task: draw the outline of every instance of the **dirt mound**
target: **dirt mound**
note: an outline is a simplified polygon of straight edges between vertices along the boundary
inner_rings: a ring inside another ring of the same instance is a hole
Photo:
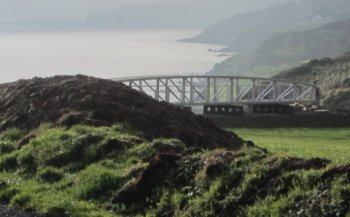
[[[112,204],[123,204],[127,207],[140,206],[151,206],[153,200],[168,204],[159,216],[176,216],[173,212],[182,212],[176,209],[184,210],[184,216],[204,216],[203,213],[209,212],[213,216],[248,216],[240,212],[248,207],[257,205],[266,198],[273,197],[278,201],[281,196],[294,198],[293,193],[295,187],[306,187],[306,181],[310,192],[326,189],[328,193],[333,188],[330,181],[342,176],[349,176],[349,166],[344,166],[332,168],[328,167],[331,162],[325,159],[316,158],[306,160],[299,158],[280,158],[272,155],[264,150],[255,146],[246,146],[241,151],[216,150],[198,157],[185,155],[159,154],[149,161],[149,168],[144,168],[135,180],[122,187],[111,200]],[[167,191],[183,192],[186,196],[179,204],[171,205],[169,201],[160,199],[165,195],[155,193],[161,189],[167,189]],[[290,209],[295,209],[291,216],[310,207],[295,208],[292,201]],[[215,194],[202,193],[205,189],[211,192],[215,188]],[[199,203],[199,207],[190,202],[191,198]],[[317,198],[317,203],[322,203],[326,200]],[[350,206],[342,205],[345,212]],[[322,210],[318,216],[326,216]],[[294,199],[299,200],[303,195],[299,195]],[[302,174],[313,174],[308,177]],[[289,211],[280,210],[281,213]],[[348,182],[344,179],[344,185]],[[194,215],[186,215],[190,212]]]
[[[33,130],[24,137],[22,131],[10,129],[0,133],[0,170],[7,172],[0,175],[0,201],[7,203],[0,208],[0,213],[10,216],[35,216],[35,213],[28,213],[6,208],[8,203],[12,206],[35,211],[42,216],[104,216],[108,213],[112,216],[182,216],[186,217],[201,216],[270,216],[272,212],[277,216],[344,216],[350,212],[350,165],[332,167],[329,160],[316,158],[307,160],[272,154],[250,142],[244,142],[234,134],[222,130],[207,119],[179,109],[167,103],[160,103],[145,95],[113,81],[83,76],[61,76],[49,78],[39,78],[0,85],[0,111],[1,121],[0,130],[13,127],[21,128],[29,131],[44,122],[49,122],[59,126],[69,126],[64,129],[44,129],[36,135]],[[83,123],[93,125],[111,125],[124,121],[140,133],[117,126],[103,128],[72,125]],[[176,139],[164,139],[164,137],[179,138],[182,142]]]
[[[174,106],[166,103],[160,103],[142,93],[131,89],[122,84],[108,80],[78,75],[76,76],[58,76],[47,78],[36,78],[29,80],[20,80],[15,82],[0,85],[0,131],[12,127],[30,130],[37,127],[42,123],[48,122],[57,125],[70,126],[79,123],[98,125],[110,125],[114,123],[121,122],[130,124],[132,128],[138,130],[143,134],[145,138],[170,137],[178,138],[188,145],[201,145],[207,147],[240,147],[242,140],[233,134],[222,130],[210,121],[202,116],[197,116],[189,112],[182,111]]]

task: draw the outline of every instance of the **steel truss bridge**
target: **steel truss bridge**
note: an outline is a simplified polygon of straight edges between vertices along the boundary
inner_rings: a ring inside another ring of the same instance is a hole
[[[288,104],[298,103],[303,104],[310,104],[316,102],[317,88],[314,84],[298,83],[292,81],[271,79],[267,78],[247,77],[197,75],[195,76],[156,76],[134,77],[114,79],[115,81],[123,83],[137,90],[145,93],[157,100],[185,106],[204,105],[229,104],[265,104],[269,103]]]

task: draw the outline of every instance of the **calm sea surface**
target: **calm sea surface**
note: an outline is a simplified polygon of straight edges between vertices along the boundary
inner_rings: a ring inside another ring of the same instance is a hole
[[[219,57],[217,53],[208,52],[208,49],[220,49],[221,47],[216,45],[184,43],[176,41],[179,39],[192,36],[198,33],[197,31],[183,30],[148,30],[146,31],[125,31],[103,32],[65,32],[17,33],[0,33],[0,83],[12,81],[22,78],[30,78],[36,76],[44,77],[59,74],[85,74],[98,77],[109,78],[143,75],[176,74],[200,74],[209,71],[215,63],[222,61],[226,57]]]

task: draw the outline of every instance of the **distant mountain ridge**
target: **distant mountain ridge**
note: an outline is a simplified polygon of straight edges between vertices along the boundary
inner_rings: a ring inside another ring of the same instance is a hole
[[[227,51],[240,52],[246,54],[250,54],[266,39],[276,33],[282,33],[292,31],[304,30],[312,28],[316,28],[326,24],[350,18],[350,1],[344,0],[336,0],[332,1],[326,0],[302,0],[298,1],[291,1],[274,5],[262,10],[253,11],[232,16],[209,27],[198,36],[185,40],[191,42],[212,43],[216,43],[228,46]],[[253,41],[253,45],[249,44]]]
[[[204,28],[220,20],[238,13],[268,6],[276,2],[286,1],[284,0],[252,0],[248,1],[240,0],[236,1],[228,0],[203,0],[201,1],[165,3],[152,4],[150,5],[134,4],[125,6],[115,10],[105,11],[92,15],[87,18],[86,25],[91,27],[108,28]]]
[[[328,24],[314,29],[298,31],[292,31],[280,34],[275,34],[266,39],[251,53],[237,55],[230,58],[219,64],[215,65],[214,69],[209,73],[214,74],[227,74],[265,76],[271,76],[276,73],[299,65],[304,62],[317,58],[334,57],[342,54],[350,50],[350,19],[344,20]]]
[[[263,42],[256,52],[255,59],[255,64],[272,65],[277,65],[306,60],[314,58],[321,58],[329,56],[332,57],[346,52],[350,50],[350,19],[338,22],[332,23],[316,29],[303,31],[291,32],[274,36]]]
[[[245,13],[238,14],[231,17],[227,19],[220,21],[213,25],[208,27],[204,32],[197,36],[186,40],[190,42],[213,43],[225,45],[229,46],[229,45],[237,40],[242,36],[246,34],[256,28],[262,28],[270,32],[270,28],[277,30],[279,29],[281,25],[286,25],[286,22],[290,22],[290,18],[294,16],[303,12],[300,4],[293,2],[287,2],[287,3],[275,5],[263,10],[258,10]]]

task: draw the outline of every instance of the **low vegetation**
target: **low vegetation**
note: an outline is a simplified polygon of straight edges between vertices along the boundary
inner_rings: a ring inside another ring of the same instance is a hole
[[[17,216],[25,210],[26,217],[32,214],[47,217],[115,217],[119,216],[178,217],[217,216],[221,217],[242,216],[350,216],[350,165],[344,162],[340,165],[321,158],[305,159],[270,153],[264,149],[243,140],[235,134],[218,127],[207,119],[179,109],[168,104],[158,102],[143,94],[111,81],[82,76],[59,76],[50,78],[26,80],[0,85],[0,115],[2,119],[0,129],[0,211],[8,216],[8,207],[13,207],[9,212]]]
[[[320,89],[320,96],[321,104],[332,110],[340,110],[344,111],[350,109],[350,53],[347,53],[336,58],[325,58],[317,60],[317,59],[311,61],[298,67],[288,70],[281,72],[273,77],[279,79],[285,79],[292,80],[300,82],[313,83],[316,81]]]
[[[350,216],[350,167],[332,165],[328,160],[316,159],[304,160],[300,158],[292,158],[279,154],[272,154],[248,142],[241,150],[219,149],[200,149],[189,146],[178,140],[161,138],[150,141],[141,138],[131,129],[122,125],[116,125],[109,127],[95,127],[76,125],[70,128],[55,128],[43,127],[26,143],[18,147],[18,143],[24,135],[22,131],[15,129],[6,130],[0,134],[1,151],[0,156],[0,200],[16,208],[33,210],[44,216],[100,216],[177,216],[181,217],[214,216]],[[327,136],[317,130],[310,139],[306,138],[306,146],[312,141],[320,141]],[[339,132],[339,145],[350,137],[345,129]],[[269,138],[266,132],[259,131],[254,138],[260,144],[259,138]],[[238,130],[245,138],[249,130]],[[343,153],[344,158],[346,154],[344,145]],[[340,163],[347,163],[345,158]],[[296,131],[290,135],[298,135]]]
[[[350,164],[350,129],[346,128],[339,129],[335,128],[329,129],[291,128],[261,129],[257,129],[235,128],[236,129],[231,129],[247,140],[253,141],[259,146],[267,149],[272,152],[287,156],[306,158],[320,157],[332,160],[333,163],[338,164]]]
[[[282,64],[278,66],[266,65],[261,65],[257,66],[251,58],[251,57],[241,54],[236,54],[228,58],[224,61],[220,63],[215,64],[214,68],[208,74],[217,75],[240,76],[247,76],[268,77],[273,76],[282,71],[288,70],[301,64],[303,62],[294,63]]]

